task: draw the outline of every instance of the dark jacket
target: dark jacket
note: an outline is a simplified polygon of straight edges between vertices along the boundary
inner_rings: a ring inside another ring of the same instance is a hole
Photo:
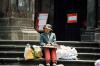
[[[50,34],[44,33],[43,32],[40,36],[40,43],[41,45],[45,45],[49,43],[53,45],[56,44],[56,37],[55,33],[53,33],[51,32]],[[48,36],[49,36],[49,37],[48,38]]]

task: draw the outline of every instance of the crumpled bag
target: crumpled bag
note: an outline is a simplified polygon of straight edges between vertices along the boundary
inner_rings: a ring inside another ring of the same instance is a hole
[[[60,49],[59,47],[56,52],[57,52],[57,59],[63,59],[72,60],[77,59],[78,53],[77,55],[77,50],[74,48],[72,48],[68,46],[67,47],[63,45],[60,45]]]
[[[25,48],[24,52],[24,56],[25,60],[28,60],[36,58],[34,56],[34,52],[30,45],[28,43],[27,46]]]
[[[40,46],[33,45],[34,50],[34,54],[36,58],[42,58],[43,55],[42,50]]]
[[[96,66],[100,66],[100,59],[99,59],[95,61],[94,65]]]

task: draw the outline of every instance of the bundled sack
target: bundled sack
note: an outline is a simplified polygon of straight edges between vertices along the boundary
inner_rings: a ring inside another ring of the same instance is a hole
[[[28,60],[36,58],[34,56],[34,52],[30,45],[31,44],[27,44],[24,51],[24,56],[25,60]]]
[[[57,51],[57,59],[62,59],[73,60],[77,59],[78,53],[77,55],[77,50],[74,48],[68,47],[67,45],[67,47],[63,45],[60,45],[59,49],[58,47],[57,49],[56,53]]]
[[[33,45],[34,53],[35,57],[38,58],[42,58],[43,55],[42,50],[40,46]]]
[[[100,66],[100,59],[99,59],[95,61],[94,65],[96,66]]]

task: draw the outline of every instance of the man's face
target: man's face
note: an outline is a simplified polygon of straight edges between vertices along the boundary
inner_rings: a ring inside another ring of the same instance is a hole
[[[47,33],[51,32],[50,31],[50,29],[44,28],[44,32]]]

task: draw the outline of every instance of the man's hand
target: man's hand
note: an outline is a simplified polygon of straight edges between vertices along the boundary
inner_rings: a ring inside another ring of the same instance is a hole
[[[58,47],[60,45],[56,44],[53,44],[54,47]]]
[[[51,44],[47,44],[47,46],[51,46]]]

